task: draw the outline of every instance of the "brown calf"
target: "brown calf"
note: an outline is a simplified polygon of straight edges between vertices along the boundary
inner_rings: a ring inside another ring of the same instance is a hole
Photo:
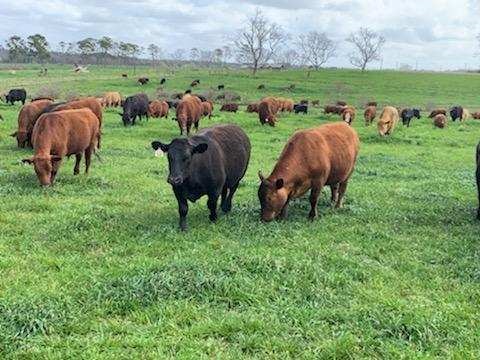
[[[13,137],[16,137],[18,147],[23,148],[27,146],[32,147],[32,143],[31,138],[33,129],[36,122],[39,117],[42,113],[48,106],[52,104],[52,100],[38,100],[27,104],[22,107],[18,116],[18,127],[17,131],[10,135]]]
[[[349,125],[351,125],[355,119],[356,113],[356,112],[355,108],[348,106],[346,106],[343,110],[341,116],[342,114],[342,120],[348,124]]]
[[[182,99],[178,104],[176,110],[176,119],[178,123],[180,129],[180,133],[182,136],[184,132],[189,136],[192,123],[197,131],[198,130],[199,122],[202,115],[202,107],[200,99],[198,97],[189,95],[185,95]]]
[[[163,117],[168,118],[169,108],[169,106],[167,102],[158,100],[154,100],[149,103],[149,107],[148,111],[149,115],[155,118],[161,118]]]
[[[257,103],[250,103],[252,104],[248,104],[246,111],[250,113],[258,113],[259,104]]]
[[[212,117],[213,109],[213,103],[210,101],[205,101],[201,103],[202,109],[202,114],[205,118],[207,115],[210,119]]]
[[[376,106],[368,106],[365,110],[364,114],[365,124],[367,126],[368,126],[372,123],[376,116]]]
[[[439,114],[434,117],[433,122],[434,126],[440,128],[445,128],[447,124],[447,116],[442,114]]]

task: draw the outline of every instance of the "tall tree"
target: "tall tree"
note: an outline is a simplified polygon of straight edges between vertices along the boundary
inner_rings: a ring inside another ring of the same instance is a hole
[[[255,75],[259,67],[268,63],[288,38],[281,27],[273,23],[271,23],[266,19],[261,11],[257,9],[254,15],[248,19],[247,24],[243,29],[238,30],[234,43],[237,51],[238,60],[250,64],[252,68],[253,75]]]
[[[60,41],[58,44],[59,51],[63,54],[65,54],[67,50],[68,44],[64,41]]]
[[[97,40],[97,45],[100,50],[103,58],[105,62],[105,60],[108,54],[110,54],[113,48],[114,43],[113,39],[107,36],[104,36]]]
[[[86,38],[77,42],[77,46],[82,56],[85,59],[89,56],[95,53],[97,47],[96,46],[97,42],[95,39],[91,38]]]
[[[162,52],[161,48],[157,45],[152,43],[148,46],[147,50],[150,56],[151,56],[152,62],[156,63],[157,59],[158,61],[160,57]]]
[[[38,62],[43,63],[50,59],[51,56],[49,50],[49,45],[47,40],[44,35],[38,34],[28,36],[27,41],[27,46],[29,54],[32,58],[37,60]]]
[[[336,52],[336,45],[326,34],[315,31],[312,31],[306,34],[299,35],[297,44],[300,50],[302,59],[305,64],[311,66],[317,70],[321,68],[328,60],[335,56]]]
[[[371,61],[377,61],[381,59],[381,51],[386,41],[384,37],[378,33],[367,28],[362,27],[356,32],[351,34],[346,40],[354,45],[355,51],[349,54],[350,63],[354,66],[360,68],[363,72]]]
[[[8,57],[10,62],[26,62],[28,59],[28,51],[27,46],[24,39],[17,35],[13,35],[5,42],[8,53]]]

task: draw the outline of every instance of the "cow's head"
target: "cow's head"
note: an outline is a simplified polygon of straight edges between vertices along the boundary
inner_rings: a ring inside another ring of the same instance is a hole
[[[18,147],[23,148],[25,148],[28,142],[28,135],[26,131],[17,131],[13,133],[9,136],[16,138],[17,140]]]
[[[266,179],[260,171],[258,174],[261,182],[258,191],[258,195],[261,207],[261,219],[266,222],[269,222],[275,219],[282,211],[288,200],[288,192],[284,185],[284,180],[280,178],[275,180]]]
[[[179,138],[173,140],[169,145],[156,141],[152,142],[151,145],[154,150],[160,150],[165,153],[167,153],[169,165],[169,175],[167,181],[173,186],[181,186],[189,176],[191,163],[194,156],[204,153],[208,148],[208,143],[192,143],[190,139]]]
[[[421,117],[421,113],[419,109],[413,109],[413,113],[414,117],[416,117],[418,119],[422,118]]]
[[[56,163],[62,160],[61,156],[53,155],[47,155],[45,156],[35,156],[31,158],[23,159],[22,162],[33,165],[39,181],[42,186],[47,186],[51,185],[52,181],[52,173],[57,165]]]

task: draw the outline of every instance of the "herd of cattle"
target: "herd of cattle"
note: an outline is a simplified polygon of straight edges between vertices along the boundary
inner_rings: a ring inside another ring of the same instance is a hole
[[[23,104],[18,116],[18,128],[11,136],[16,138],[18,147],[32,147],[35,155],[22,161],[33,165],[40,184],[44,186],[51,185],[54,181],[63,157],[75,155],[74,175],[78,174],[81,160],[85,155],[85,172],[88,173],[92,156],[101,146],[103,107],[123,107],[121,115],[124,126],[135,125],[137,118],[147,117],[168,118],[170,109],[174,109],[181,135],[187,134],[167,144],[155,140],[151,144],[156,153],[167,154],[169,165],[169,180],[178,203],[181,230],[187,229],[188,200],[193,202],[207,194],[211,221],[217,220],[217,201],[221,198],[221,209],[226,213],[232,209],[232,199],[247,169],[250,157],[251,145],[247,135],[238,125],[222,124],[198,130],[201,117],[212,116],[214,103],[203,96],[187,93],[179,94],[172,100],[150,100],[146,94],[138,94],[124,98],[117,92],[106,92],[102,98],[89,97],[58,103],[50,98],[35,98],[26,104],[26,90],[13,88],[4,98],[13,105],[17,100]],[[266,177],[259,173],[261,183],[258,191],[262,220],[267,221],[286,217],[289,202],[310,190],[310,218],[316,218],[318,198],[324,186],[330,186],[332,203],[336,208],[341,207],[349,179],[355,166],[360,143],[357,133],[351,126],[356,117],[356,109],[345,102],[339,101],[324,108],[325,114],[338,114],[343,121],[295,132],[285,146],[270,176]],[[275,126],[280,112],[308,113],[309,101],[303,100],[297,103],[290,99],[269,96],[247,106],[246,111],[258,113],[260,123]],[[407,128],[413,118],[421,119],[421,111],[417,109],[400,109],[387,105],[382,111],[377,122],[378,133],[382,136],[391,135],[400,119]],[[480,113],[471,114],[460,106],[454,106],[449,112],[451,119],[463,121],[471,117],[479,119]],[[435,109],[429,115],[436,127],[445,128],[447,121],[447,109]],[[368,102],[365,107],[364,114],[365,124],[370,126],[377,116],[377,102]],[[480,220],[480,143],[477,148],[477,181],[479,204],[477,216]],[[222,105],[221,111],[238,112],[239,106],[235,102]],[[192,125],[197,131],[195,135],[190,136]],[[319,106],[318,101],[313,101],[312,106]]]

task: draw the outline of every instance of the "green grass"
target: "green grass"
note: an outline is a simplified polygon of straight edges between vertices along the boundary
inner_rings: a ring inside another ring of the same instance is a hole
[[[450,123],[446,130],[433,129],[429,119],[415,120],[409,129],[399,126],[391,138],[378,138],[375,126],[365,127],[361,116],[354,122],[362,143],[359,161],[347,192],[345,208],[336,212],[329,208],[326,190],[319,207],[322,217],[311,223],[307,218],[309,206],[306,198],[291,203],[289,221],[261,224],[259,217],[257,170],[270,171],[292,131],[338,120],[314,108],[308,116],[282,115],[277,128],[261,127],[256,116],[242,112],[236,115],[216,112],[214,119],[201,121],[201,127],[229,121],[241,125],[252,139],[252,161],[234,201],[233,213],[210,225],[205,198],[189,207],[189,233],[179,233],[176,202],[167,181],[167,158],[155,158],[148,145],[154,138],[168,141],[179,134],[177,126],[172,120],[153,120],[125,130],[115,109],[106,111],[102,155],[104,163],[94,161],[89,175],[72,176],[74,158],[64,162],[54,187],[41,189],[32,168],[18,162],[32,151],[17,149],[11,136],[20,106],[0,105],[0,112],[6,120],[0,123],[0,358],[83,358],[87,359],[136,358],[356,358],[478,358],[480,354],[480,309],[479,222],[475,221],[474,148],[480,137],[480,122]],[[243,72],[209,72],[186,69],[169,75],[165,91],[184,90],[194,77],[202,79],[199,93],[224,82],[230,90],[240,93],[246,102],[270,94],[322,100],[345,99],[354,104],[374,99],[384,104],[420,106],[462,104],[473,110],[480,107],[477,75],[417,74],[386,72],[322,71],[307,78],[303,71],[265,72],[254,78]],[[107,90],[120,90],[125,96],[142,90],[131,75],[127,81],[119,76],[125,69],[90,68],[90,74],[73,75],[68,67],[49,67],[49,77],[38,77],[36,68],[18,69],[14,75],[4,68],[0,72],[1,90],[24,85],[32,95],[47,85],[62,94],[99,94]],[[163,72],[137,68],[137,73],[157,79],[144,89],[152,96]],[[296,83],[295,92],[283,94],[281,88]],[[259,83],[268,84],[264,93],[255,90]]]

